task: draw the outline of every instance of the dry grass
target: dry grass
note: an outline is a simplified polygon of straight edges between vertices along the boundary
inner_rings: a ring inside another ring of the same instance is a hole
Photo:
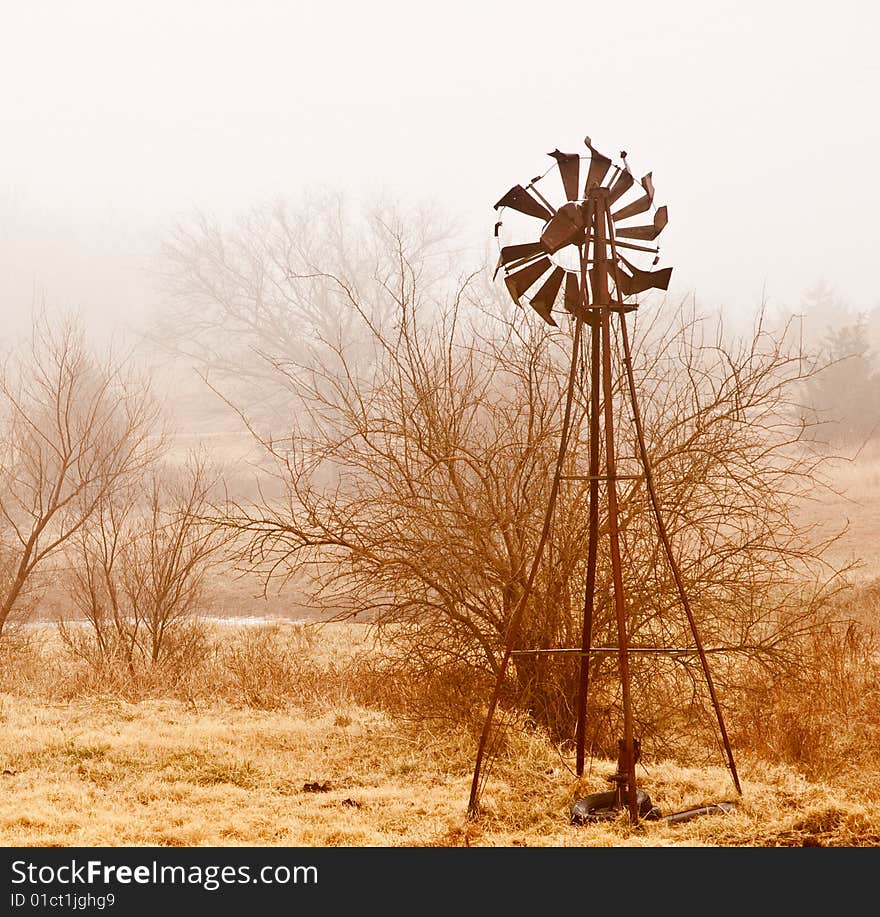
[[[880,768],[870,766],[872,748],[843,768],[830,751],[821,768],[769,746],[750,753],[744,727],[735,741],[745,796],[733,814],[704,817],[676,827],[647,823],[634,830],[626,821],[583,827],[571,826],[566,814],[576,794],[606,789],[612,762],[596,760],[584,781],[574,779],[570,759],[533,728],[511,729],[482,798],[483,817],[469,825],[464,818],[482,704],[438,710],[436,720],[418,720],[407,714],[419,707],[418,686],[382,676],[369,628],[353,625],[214,627],[207,634],[210,650],[185,678],[116,686],[111,696],[101,674],[66,656],[50,632],[25,631],[4,640],[0,689],[0,841],[5,845],[417,846],[421,845],[542,846],[673,846],[880,845]],[[733,797],[729,774],[721,767],[691,768],[669,761],[645,761],[640,783],[664,813]],[[833,730],[835,710],[822,711],[812,697],[810,719],[820,738]],[[785,698],[795,730],[806,714]],[[870,736],[854,713],[850,726],[853,735]],[[859,749],[849,744],[837,753],[854,755]],[[426,697],[437,687],[421,685]]]
[[[853,791],[807,781],[791,769],[750,762],[743,767],[745,796],[734,814],[705,817],[677,827],[646,823],[635,830],[625,821],[586,827],[571,826],[566,814],[577,787],[555,752],[537,736],[519,735],[496,769],[484,796],[484,815],[476,825],[463,822],[474,745],[466,730],[434,733],[403,724],[380,712],[352,706],[309,717],[296,712],[258,712],[220,704],[197,711],[178,701],[146,701],[132,705],[110,698],[51,705],[5,696],[2,707],[0,840],[4,845],[121,846],[334,846],[456,845],[551,846],[673,846],[880,845],[880,785]],[[665,812],[730,796],[729,778],[721,769],[693,770],[666,763],[649,766],[642,785]],[[595,762],[595,776],[584,782],[585,789],[600,789],[611,762]],[[326,789],[308,792],[309,783]]]
[[[464,820],[483,694],[463,704],[460,685],[428,685],[383,675],[369,628],[354,624],[315,628],[282,622],[269,627],[205,625],[204,652],[177,672],[143,673],[138,681],[93,668],[63,652],[51,628],[21,628],[0,640],[0,830],[3,845],[366,846],[420,845],[529,846],[880,846],[880,688],[876,639],[880,615],[880,555],[870,547],[880,543],[880,456],[865,456],[839,469],[844,496],[804,510],[829,527],[850,521],[850,530],[836,547],[840,560],[862,559],[861,577],[840,611],[858,624],[855,636],[845,630],[805,648],[808,682],[759,685],[750,698],[737,698],[729,719],[745,794],[733,814],[704,817],[676,827],[647,823],[634,830],[625,820],[586,827],[571,826],[567,811],[576,794],[606,789],[612,762],[594,761],[590,776],[578,784],[569,761],[539,731],[513,730],[482,797],[483,817],[473,825]],[[688,768],[672,761],[645,761],[640,783],[664,813],[733,797],[729,775],[720,767]],[[231,583],[213,614],[254,610],[252,583]],[[278,598],[271,611],[295,618],[299,612]],[[429,710],[437,717],[419,723],[411,714]],[[307,792],[307,784],[327,785],[325,792]]]

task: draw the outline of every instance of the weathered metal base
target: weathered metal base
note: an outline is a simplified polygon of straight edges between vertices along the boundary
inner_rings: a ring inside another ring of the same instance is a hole
[[[621,738],[618,742],[619,754],[616,772],[606,779],[615,787],[610,791],[590,794],[576,799],[569,811],[572,824],[586,824],[601,821],[613,820],[629,809],[626,803],[629,781],[624,742]],[[727,813],[735,809],[735,803],[721,802],[700,806],[663,816],[659,808],[654,805],[649,795],[637,787],[636,794],[638,819],[662,822],[668,824],[680,824],[702,815]],[[639,761],[641,744],[636,738],[633,742],[634,762]]]
[[[660,821],[667,824],[678,824],[686,822],[698,817],[705,815],[722,813],[725,814],[729,813],[736,808],[736,804],[732,802],[719,802],[690,809],[671,814],[661,818]]]
[[[614,820],[627,810],[619,803],[619,795],[616,790],[603,793],[597,793],[578,798],[571,807],[570,818],[573,824],[580,825],[604,821]],[[735,802],[719,802],[693,808],[663,816],[659,808],[653,805],[650,796],[641,790],[637,790],[639,819],[672,825],[684,823],[701,816],[713,814],[728,814],[736,808]]]
[[[620,793],[616,790],[606,792],[592,794],[576,799],[571,808],[570,817],[573,824],[584,824],[615,819],[627,809],[620,805]],[[637,795],[639,819],[656,820],[661,817],[660,811],[653,804],[649,795],[638,788]]]

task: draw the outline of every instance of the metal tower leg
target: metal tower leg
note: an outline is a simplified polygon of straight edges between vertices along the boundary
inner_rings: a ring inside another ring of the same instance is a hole
[[[619,278],[615,276],[620,318],[621,340],[623,348],[624,363],[641,463],[644,470],[646,484],[659,535],[693,636],[719,727],[732,778],[737,791],[741,795],[742,791],[733,754],[705,652],[689,600],[660,507],[645,441],[643,426],[637,398],[626,319],[622,306]],[[617,254],[613,234],[611,234],[611,243],[614,271],[617,276]],[[604,207],[604,224],[612,226],[610,210]]]
[[[627,784],[627,799],[631,822],[637,822],[638,814],[631,691],[626,613],[619,535],[619,510],[617,497],[613,389],[610,332],[610,296],[608,290],[608,268],[606,244],[607,189],[599,188],[594,191],[594,275],[597,288],[594,292],[594,300],[600,308],[601,325],[602,385],[603,392],[607,483],[606,488],[611,567],[618,640],[618,663],[622,694],[624,741],[623,754]]]
[[[585,761],[586,727],[586,710],[589,685],[595,594],[598,540],[599,504],[599,453],[600,365],[600,328],[596,312],[592,316],[590,359],[591,369],[589,431],[589,517],[587,567],[585,589],[579,687],[577,710],[576,749],[576,775],[582,777]]]

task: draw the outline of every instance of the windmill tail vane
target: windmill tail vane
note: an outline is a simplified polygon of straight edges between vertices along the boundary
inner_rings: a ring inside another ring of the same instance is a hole
[[[650,463],[638,401],[626,315],[639,307],[632,297],[650,290],[668,290],[672,268],[655,269],[660,253],[656,240],[668,223],[667,206],[655,207],[655,191],[651,172],[636,180],[621,152],[622,166],[598,151],[587,136],[585,153],[550,152],[554,163],[543,175],[509,189],[494,205],[500,214],[494,230],[500,246],[498,267],[511,298],[519,306],[523,300],[550,326],[565,315],[573,324],[573,344],[558,450],[541,532],[523,592],[508,621],[500,663],[479,742],[468,807],[469,818],[478,816],[480,795],[487,781],[496,732],[493,728],[503,685],[512,660],[520,654],[545,653],[580,656],[575,730],[576,774],[583,776],[591,658],[616,656],[621,690],[623,732],[612,794],[598,794],[590,805],[579,799],[579,819],[589,807],[613,814],[626,807],[633,822],[656,810],[637,787],[635,766],[641,745],[635,736],[630,662],[646,654],[691,654],[698,657],[719,728],[720,740],[737,793],[741,793],[739,778],[705,650],[664,518]],[[581,340],[589,336],[589,473],[587,558],[580,646],[554,649],[516,649],[518,628],[531,594],[549,536],[571,437],[574,391],[581,359]],[[636,477],[645,481],[650,510],[693,642],[692,648],[632,647],[623,574],[617,480]],[[642,475],[617,474],[611,317],[617,315],[624,375]],[[600,500],[604,495],[616,639],[613,647],[593,646]],[[600,442],[604,443],[605,469],[600,468]]]

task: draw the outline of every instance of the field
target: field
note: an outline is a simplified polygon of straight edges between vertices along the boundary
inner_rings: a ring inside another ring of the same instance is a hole
[[[90,3],[6,4],[0,70],[8,69],[0,216],[0,590],[0,841],[14,856],[11,908],[152,909],[164,884],[181,911],[217,892],[184,871],[114,871],[135,897],[109,898],[113,870],[75,869],[76,850],[162,849],[160,860],[290,859],[287,877],[240,873],[228,900],[263,917],[258,886],[272,886],[286,908],[303,903],[294,858],[369,861],[368,847],[468,863],[475,881],[381,869],[326,877],[362,906],[373,889],[385,917],[399,876],[407,908],[482,887],[497,911],[503,893],[547,903],[560,891],[594,908],[599,887],[618,898],[674,888],[680,898],[764,892],[752,871],[728,870],[699,894],[697,869],[619,884],[593,859],[549,880],[529,868],[480,869],[503,848],[535,848],[527,860],[581,860],[581,848],[880,848],[880,296],[873,264],[880,190],[850,163],[876,160],[879,5],[734,4],[720,16],[695,1],[606,10],[578,2],[547,7],[541,76],[533,74],[537,9],[524,5],[249,3]],[[775,865],[767,880],[787,898],[826,882],[839,905],[850,884],[787,877]],[[68,867],[41,873],[56,847]],[[588,37],[574,54],[557,33]]]
[[[723,766],[687,766],[672,760],[641,761],[639,780],[663,814],[722,800],[738,801],[735,810],[674,826],[645,822],[633,829],[624,817],[608,823],[574,827],[567,814],[575,796],[607,789],[613,761],[594,760],[585,779],[575,780],[572,757],[534,727],[511,728],[483,795],[481,819],[469,823],[465,817],[483,698],[474,698],[472,709],[439,704],[436,719],[415,715],[426,706],[419,686],[394,684],[381,674],[374,635],[368,625],[304,623],[309,609],[286,593],[261,598],[253,581],[219,575],[195,647],[181,670],[135,682],[95,668],[66,652],[48,615],[3,637],[0,691],[0,844],[14,845],[324,846],[880,846],[880,774],[877,669],[837,672],[835,684],[817,684],[814,697],[775,697],[757,716],[783,723],[772,747],[756,744],[746,721],[734,722],[733,737],[744,793],[739,800]],[[880,536],[880,459],[870,456],[838,468],[839,496],[823,498],[804,508],[805,517],[829,531],[849,526],[834,547],[837,562],[860,560],[851,608],[866,634],[877,630],[880,560],[870,549]],[[850,690],[855,702],[834,694]]]
[[[4,845],[319,846],[471,845],[574,846],[880,845],[879,786],[869,793],[807,781],[791,769],[744,764],[744,797],[736,813],[705,817],[677,827],[646,824],[635,831],[625,822],[575,828],[566,819],[574,783],[551,747],[526,740],[494,778],[485,797],[486,815],[474,826],[464,822],[473,746],[466,734],[420,730],[370,710],[351,706],[316,715],[254,711],[221,705],[195,711],[181,703],[156,701],[132,704],[106,699],[59,706],[4,700],[2,803],[0,807],[0,839]],[[723,770],[691,770],[660,763],[650,766],[642,784],[665,811],[730,797],[729,779]],[[611,762],[595,762],[595,771],[606,772]],[[597,773],[589,788],[605,789]]]
[[[89,673],[63,657],[49,629],[20,643],[14,667],[25,675],[0,696],[0,842],[6,846],[240,846],[841,846],[880,845],[880,773],[826,768],[822,780],[794,764],[775,763],[740,752],[738,763],[745,793],[732,813],[706,816],[675,827],[647,822],[634,829],[625,821],[573,827],[567,815],[575,795],[604,790],[613,762],[595,760],[580,785],[574,778],[570,759],[535,729],[512,729],[483,795],[480,821],[468,824],[465,815],[476,741],[475,720],[423,722],[412,718],[395,693],[376,679],[370,661],[375,649],[367,627],[338,624],[314,630],[293,624],[241,626],[211,625],[216,652],[193,681],[166,693],[160,685],[142,685],[132,699],[126,689],[102,693]],[[692,768],[665,761],[645,761],[640,782],[664,814],[736,797],[728,774],[721,766]]]

